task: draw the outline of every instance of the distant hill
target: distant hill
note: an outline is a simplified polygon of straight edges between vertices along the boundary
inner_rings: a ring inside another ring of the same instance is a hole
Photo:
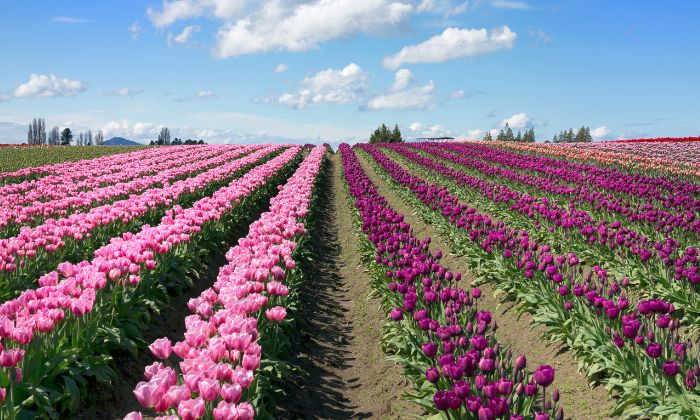
[[[103,143],[105,144],[103,145],[116,146],[143,146],[143,144],[123,138],[124,137],[113,137]]]

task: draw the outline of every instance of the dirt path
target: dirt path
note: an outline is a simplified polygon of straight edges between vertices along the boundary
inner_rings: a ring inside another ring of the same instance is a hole
[[[484,293],[481,302],[483,308],[492,311],[498,324],[498,339],[516,354],[526,354],[531,370],[540,364],[550,364],[555,368],[556,374],[555,385],[560,389],[562,403],[567,418],[582,419],[591,419],[608,418],[607,413],[611,412],[613,404],[607,395],[607,391],[602,387],[591,389],[585,377],[578,372],[578,365],[566,348],[550,344],[542,338],[544,327],[533,325],[531,316],[527,313],[519,317],[512,302],[503,303],[495,297],[493,288],[488,285],[480,286]],[[427,224],[413,212],[412,207],[404,202],[399,195],[395,193],[369,163],[365,155],[357,153],[362,166],[370,178],[378,187],[379,191],[397,211],[404,214],[406,220],[411,226],[415,235],[419,237],[430,236],[432,239],[430,247],[432,251],[441,250],[444,255],[442,263],[451,270],[462,272],[467,283],[473,279],[463,258],[450,252],[451,247],[447,241],[439,235],[438,230]]]
[[[382,312],[378,302],[369,300],[370,280],[361,263],[349,205],[343,188],[342,167],[337,154],[332,157],[329,178],[321,201],[323,218],[318,229],[318,235],[314,243],[317,272],[306,281],[302,291],[305,324],[302,328],[302,341],[298,345],[296,363],[305,374],[290,379],[289,395],[278,404],[279,418],[332,419],[365,418],[409,418],[421,415],[419,408],[402,399],[402,393],[410,390],[410,384],[402,374],[400,367],[387,360],[380,343],[382,326],[386,317]]]

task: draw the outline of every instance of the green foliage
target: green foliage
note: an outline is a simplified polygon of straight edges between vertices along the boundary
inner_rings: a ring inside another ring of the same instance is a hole
[[[383,124],[377,128],[370,137],[369,143],[375,144],[376,143],[398,143],[403,142],[402,135],[396,123],[393,130],[389,130],[385,124]]]

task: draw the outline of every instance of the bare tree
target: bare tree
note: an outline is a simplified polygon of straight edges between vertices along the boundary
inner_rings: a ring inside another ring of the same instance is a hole
[[[27,143],[33,145],[39,145],[46,144],[46,140],[45,123],[44,119],[40,118],[34,118],[30,124],[28,130]]]
[[[170,133],[168,128],[167,127],[163,127],[158,137],[157,144],[160,145],[170,145]]]
[[[84,136],[83,132],[80,132],[78,137],[77,144],[79,146],[83,146],[84,144]]]
[[[97,145],[99,146],[104,144],[104,136],[102,130],[99,130],[95,137],[95,145]]]
[[[91,129],[90,131],[89,129],[86,135],[86,145],[88,146],[92,146],[93,144],[93,137]]]
[[[58,126],[54,126],[49,134],[48,139],[48,144],[51,145],[59,145],[60,143],[60,130]]]

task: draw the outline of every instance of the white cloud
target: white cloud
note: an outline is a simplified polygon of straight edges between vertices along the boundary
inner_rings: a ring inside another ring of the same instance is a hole
[[[416,13],[425,13],[442,14],[445,19],[465,13],[469,7],[469,2],[465,1],[464,2],[456,3],[452,0],[422,0],[416,8]]]
[[[522,1],[512,0],[492,0],[491,5],[497,8],[503,9],[514,10],[529,10],[532,8],[528,4]]]
[[[87,85],[83,82],[66,78],[60,79],[53,74],[47,75],[35,74],[31,74],[28,82],[20,85],[14,90],[14,97],[26,97],[30,98],[35,97],[72,96],[87,90]]]
[[[510,118],[504,119],[501,123],[504,127],[506,123],[513,129],[522,129],[527,127],[530,122],[530,119],[526,113],[513,114]]]
[[[137,21],[135,21],[129,26],[128,31],[131,36],[133,41],[137,41],[138,40],[140,35],[141,29],[140,23]]]
[[[413,5],[389,0],[317,0],[308,3],[298,4],[289,7],[281,1],[266,2],[257,12],[232,22],[228,22],[218,30],[217,43],[214,51],[215,55],[221,58],[272,51],[285,51],[298,52],[316,48],[321,43],[332,40],[351,36],[360,33],[382,33],[397,27],[406,21],[413,9]]]
[[[416,10],[419,13],[427,12],[435,10],[437,6],[437,2],[434,0],[421,0],[421,1]]]
[[[406,88],[413,78],[412,74],[409,70],[405,69],[401,69],[396,72],[395,77],[394,83],[392,85],[392,90],[397,91],[402,90]]]
[[[407,137],[411,137],[415,138],[422,137],[454,137],[454,133],[442,125],[441,124],[425,125],[420,122],[415,122],[409,125],[408,130]]]
[[[117,89],[104,91],[102,95],[111,96],[121,96],[125,97],[126,96],[131,97],[138,94],[142,93],[142,90],[134,90],[129,88],[125,86],[122,87]]]
[[[412,63],[438,63],[465,57],[484,55],[503,49],[511,49],[518,35],[506,25],[490,31],[483,29],[470,29],[448,28],[441,34],[435,36],[422,43],[404,47],[395,55],[383,58],[383,64],[386,68],[395,69],[405,64]]]
[[[288,70],[288,66],[282,63],[279,63],[275,68],[275,73],[281,74],[286,72]]]
[[[174,41],[176,43],[186,43],[191,38],[194,33],[200,32],[201,28],[198,25],[186,26],[181,33],[175,36],[169,33],[168,36],[168,45],[172,45]]]
[[[177,102],[188,102],[202,100],[207,100],[216,98],[217,96],[213,91],[207,90],[199,90],[195,95],[183,97],[179,97],[174,100]]]
[[[394,81],[388,92],[374,97],[366,104],[365,109],[374,110],[390,109],[399,110],[426,110],[433,109],[436,105],[435,94],[435,87],[432,80],[425,85],[421,86],[409,86],[412,79],[412,74],[409,70],[401,69],[396,72]]]
[[[591,136],[597,139],[603,138],[609,135],[610,134],[610,130],[605,126],[601,126],[591,130]]]
[[[466,12],[468,7],[468,2],[464,2],[462,3],[457,5],[449,9],[444,13],[444,17],[447,18],[457,16]]]
[[[179,20],[188,19],[210,14],[219,19],[229,19],[235,16],[243,10],[245,5],[245,0],[172,0],[174,1],[163,0],[162,9],[158,10],[148,6],[146,13],[152,24],[158,28],[162,28],[170,25]]]
[[[80,24],[91,23],[91,20],[73,17],[61,16],[54,16],[56,17],[52,17],[51,21],[55,23],[77,24]]]
[[[467,139],[473,140],[475,139],[479,139],[483,138],[484,134],[485,134],[483,130],[479,129],[475,129],[471,130],[468,130],[466,134]]]
[[[464,90],[460,89],[458,90],[456,90],[451,93],[450,98],[455,99],[461,99],[465,97],[466,93]]]
[[[554,42],[554,38],[540,29],[530,29],[529,32],[530,36],[531,36],[541,41],[546,44],[550,44],[550,43]]]
[[[275,98],[269,98],[262,101],[268,103],[277,103],[292,108],[302,109],[312,105],[324,103],[343,104],[353,102],[359,99],[367,87],[368,75],[361,67],[354,63],[350,63],[342,69],[337,70],[329,68],[304,79],[299,90],[294,93],[287,93]]]

